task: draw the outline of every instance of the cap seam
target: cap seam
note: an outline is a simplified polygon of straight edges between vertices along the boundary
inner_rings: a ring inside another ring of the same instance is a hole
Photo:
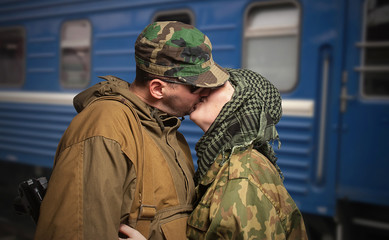
[[[150,67],[146,67],[144,68],[140,66],[143,65],[152,65],[153,67],[160,68],[166,68],[166,69],[157,70],[157,72],[162,73],[162,75],[162,76],[166,76],[163,73],[167,71],[165,70],[177,69],[184,69],[182,68],[188,69],[192,69],[201,70],[201,74],[196,74],[190,75],[186,73],[182,72],[180,73],[183,73],[182,76],[197,76],[204,73],[208,72],[210,67],[215,66],[213,59],[211,59],[201,64],[195,65],[190,65],[182,64],[179,66],[160,65],[158,64],[147,61],[137,56],[134,57],[141,59],[139,60],[145,62],[140,64],[136,58],[136,64],[144,70],[150,73],[152,73],[155,71],[147,71],[150,70]],[[153,69],[151,70],[155,70],[157,69]],[[171,77],[175,77],[177,76],[173,76]]]

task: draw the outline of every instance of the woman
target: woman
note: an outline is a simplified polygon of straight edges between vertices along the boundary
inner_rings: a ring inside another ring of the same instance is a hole
[[[277,89],[267,80],[253,71],[241,69],[235,70],[229,68],[230,78],[225,85],[212,91],[210,95],[197,105],[195,111],[189,116],[205,133],[196,145],[196,150],[198,158],[198,168],[195,176],[197,201],[196,206],[188,221],[187,232],[188,239],[307,239],[304,223],[300,212],[282,183],[282,174],[276,163],[276,157],[270,142],[278,139],[278,134],[274,125],[280,120],[282,112],[280,95]]]
[[[195,146],[198,158],[198,169],[195,176],[198,203],[188,221],[187,235],[189,239],[307,239],[305,229],[301,214],[282,183],[281,171],[276,164],[276,158],[272,147],[268,142],[279,139],[275,125],[280,120],[282,112],[280,95],[277,89],[267,80],[255,72],[248,70],[235,70],[229,69],[230,77],[229,81],[222,87],[213,91],[202,103],[197,104],[196,109],[189,117],[206,132]]]

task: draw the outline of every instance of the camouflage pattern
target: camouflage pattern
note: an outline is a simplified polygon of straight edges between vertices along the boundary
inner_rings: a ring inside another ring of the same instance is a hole
[[[288,193],[283,184],[278,172],[270,161],[255,149],[236,149],[231,157],[230,161],[220,167],[221,157],[220,155],[204,176],[196,190],[198,194],[203,196],[188,220],[187,239],[281,239],[295,240],[307,239],[305,227],[302,216],[294,201]],[[205,188],[204,195],[200,192]]]
[[[182,83],[199,87],[216,87],[224,84],[230,75],[227,72],[213,61],[212,54],[212,46],[209,38],[193,26],[178,22],[166,21],[168,22],[156,22],[148,25],[138,37],[135,44],[135,59],[138,68],[158,76],[175,77],[178,81]]]

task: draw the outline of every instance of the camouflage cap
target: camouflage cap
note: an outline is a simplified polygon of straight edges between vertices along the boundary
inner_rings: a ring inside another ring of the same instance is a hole
[[[147,26],[138,37],[135,44],[135,58],[137,67],[147,72],[158,76],[175,77],[181,82],[185,84],[208,88],[223,85],[229,77],[229,73],[213,61],[211,43],[207,36],[193,26],[175,21],[167,21],[165,22],[155,22]]]

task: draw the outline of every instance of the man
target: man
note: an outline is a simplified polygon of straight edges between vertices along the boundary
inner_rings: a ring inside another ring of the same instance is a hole
[[[148,25],[139,36],[135,44],[135,56],[137,68],[136,80],[131,84],[111,76],[104,77],[107,81],[99,83],[76,96],[74,100],[74,106],[79,113],[73,120],[64,134],[59,144],[47,192],[43,202],[35,236],[35,240],[54,239],[118,239],[119,224],[123,223],[135,228],[150,239],[184,239],[187,219],[193,207],[194,187],[193,177],[194,169],[189,148],[184,138],[177,130],[180,124],[178,117],[190,114],[201,98],[208,95],[209,89],[223,85],[230,75],[212,60],[210,40],[193,26],[177,22],[159,22]]]

